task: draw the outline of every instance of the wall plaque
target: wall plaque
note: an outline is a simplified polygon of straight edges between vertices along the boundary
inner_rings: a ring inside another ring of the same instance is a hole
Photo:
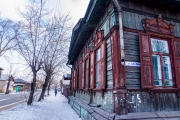
[[[129,66],[140,67],[140,62],[133,62],[125,61],[125,66]]]

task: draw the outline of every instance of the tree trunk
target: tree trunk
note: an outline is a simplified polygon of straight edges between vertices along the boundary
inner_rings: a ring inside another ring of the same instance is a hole
[[[50,75],[47,74],[46,79],[45,77],[45,81],[42,88],[41,95],[39,97],[38,101],[41,101],[41,99],[44,99],[45,92],[48,85],[50,79]]]
[[[50,86],[50,82],[48,85],[48,94],[46,95],[49,95]]]
[[[27,105],[31,105],[33,101],[33,97],[36,84],[36,72],[33,72],[33,82],[31,84],[31,89],[30,94],[28,100]]]
[[[8,81],[5,94],[9,94],[9,87],[11,79],[11,75],[8,80]]]
[[[39,97],[38,101],[41,101],[41,99],[44,99],[44,96],[47,86],[44,82],[41,93]]]

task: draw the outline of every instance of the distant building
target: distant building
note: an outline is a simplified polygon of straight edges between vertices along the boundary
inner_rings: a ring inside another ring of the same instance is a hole
[[[65,74],[64,73],[63,78],[64,79],[60,80],[61,91],[64,95],[64,96],[68,98],[69,94],[70,95],[69,91],[70,93],[70,85],[71,81],[70,83],[71,79],[71,74]]]
[[[24,91],[28,91],[30,86],[30,83],[22,79],[18,78],[19,79],[15,79],[14,82],[14,88],[16,91],[17,92]]]
[[[14,79],[14,78],[10,76],[12,75],[5,74],[1,74],[0,81],[0,93],[5,93],[6,92],[7,84],[10,78],[11,80],[10,79],[9,91],[12,92],[13,91]]]
[[[4,69],[0,67],[0,79],[1,77],[2,72]]]

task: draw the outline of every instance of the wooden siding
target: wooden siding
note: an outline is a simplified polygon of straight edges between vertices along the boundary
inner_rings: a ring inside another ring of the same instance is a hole
[[[125,51],[124,49],[125,53],[125,61],[136,62],[140,62],[139,49],[139,44],[138,35],[137,33],[133,33],[124,31],[124,43]],[[141,78],[140,75],[140,67],[136,67],[126,66],[126,85],[127,89],[132,88],[137,88],[137,89],[141,88],[140,79]]]
[[[145,14],[141,14],[125,11],[123,11],[123,26],[127,28],[135,29],[140,30],[144,30],[142,24],[142,20],[146,18],[146,15]],[[180,37],[180,20],[179,23],[177,19],[175,22],[174,20],[175,24],[174,30],[174,34],[176,37]],[[165,19],[167,18],[162,18],[169,24],[170,22],[170,20]],[[148,17],[151,19],[158,18],[156,17]],[[148,16],[148,13],[147,14]]]
[[[112,67],[112,50],[111,39],[109,38],[106,42],[106,49],[107,47],[106,54],[106,71],[107,75],[106,73],[106,78],[107,82],[106,80],[107,88],[112,88],[113,86],[113,82]]]
[[[116,11],[115,11],[113,6],[110,5],[103,17],[99,23],[100,24],[96,26],[98,27],[95,29],[95,33],[97,28],[98,30],[99,25],[100,27],[100,29],[104,31],[104,36],[105,36],[109,33],[111,28],[118,23],[118,15]]]
[[[107,110],[112,112],[114,108],[113,109],[114,104],[113,99],[113,93],[111,92],[106,92],[104,93],[104,97],[102,97],[101,93],[97,92],[96,92],[94,96],[93,94],[93,99],[92,103],[94,104],[101,105],[100,107]]]
[[[138,112],[151,112],[168,111],[179,111],[180,109],[180,99],[178,98],[176,93],[154,93],[154,98],[152,99],[151,100],[149,92],[128,92],[128,111],[129,113]]]

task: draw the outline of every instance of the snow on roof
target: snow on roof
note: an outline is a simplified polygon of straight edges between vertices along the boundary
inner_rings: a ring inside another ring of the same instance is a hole
[[[22,79],[18,78],[19,79],[15,79],[14,82],[15,83],[30,83]]]
[[[9,79],[9,76],[11,75],[7,74],[2,74],[0,78],[0,80],[4,80],[4,81]]]

